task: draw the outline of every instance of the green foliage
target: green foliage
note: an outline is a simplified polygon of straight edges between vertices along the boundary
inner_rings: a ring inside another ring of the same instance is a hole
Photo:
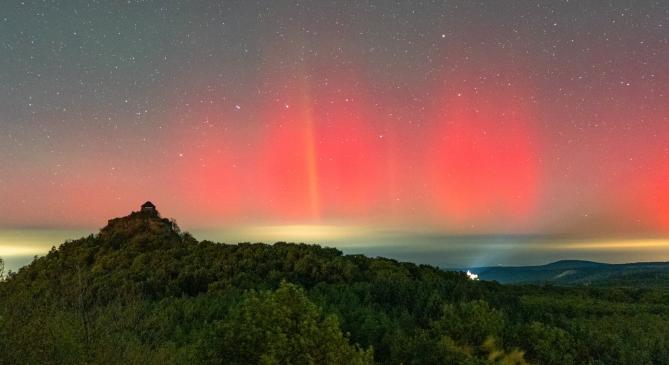
[[[338,250],[303,244],[218,244],[206,241],[199,242],[177,229],[176,224],[155,214],[134,213],[128,217],[112,220],[99,234],[67,242],[0,282],[0,364],[366,364],[370,363],[391,364],[669,364],[669,294],[661,289],[524,286],[504,286],[491,282],[469,280],[462,274],[380,258],[342,255]]]
[[[217,323],[214,347],[220,351],[214,357],[222,359],[225,364],[372,364],[372,351],[362,351],[351,345],[342,333],[336,316],[323,314],[319,307],[310,302],[303,290],[298,286],[283,282],[275,292],[250,292],[245,294],[241,302],[232,308],[228,317]]]
[[[487,302],[478,299],[477,301],[448,304],[444,306],[442,317],[434,322],[433,326],[438,333],[445,334],[462,342],[468,344],[480,344],[485,342],[488,337],[500,337],[505,325],[503,314],[499,311],[491,308]]]
[[[482,348],[487,354],[487,358],[488,362],[492,364],[503,365],[528,365],[524,358],[524,354],[521,350],[514,349],[509,352],[507,352],[500,348],[499,347],[496,342],[493,338],[489,338],[484,341]]]
[[[518,332],[520,346],[527,350],[529,356],[537,361],[537,363],[548,365],[568,365],[575,364],[574,341],[570,334],[565,330],[542,323],[534,321],[521,327]]]

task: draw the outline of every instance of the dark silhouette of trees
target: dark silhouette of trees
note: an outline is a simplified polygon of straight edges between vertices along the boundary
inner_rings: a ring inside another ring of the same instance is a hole
[[[608,288],[540,286],[505,286],[492,282],[470,280],[463,274],[381,258],[368,258],[360,255],[346,256],[336,249],[302,244],[278,243],[272,245],[244,243],[231,245],[195,240],[191,235],[179,231],[174,222],[153,214],[136,213],[110,221],[100,233],[65,243],[0,282],[0,364],[187,364],[456,364],[669,364],[669,294],[662,288]]]
[[[312,303],[301,288],[293,284],[282,282],[276,291],[250,292],[243,295],[241,302],[232,307],[228,317],[215,324],[215,333],[214,348],[220,350],[215,357],[228,364],[373,364],[372,350],[364,351],[350,344],[341,331],[337,317],[333,315],[324,315],[319,307]],[[226,344],[236,344],[232,348]]]

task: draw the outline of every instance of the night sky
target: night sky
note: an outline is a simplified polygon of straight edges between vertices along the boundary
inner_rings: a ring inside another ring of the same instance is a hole
[[[111,218],[124,215],[150,199],[165,216],[176,218],[183,228],[231,239],[248,232],[263,232],[267,237],[342,239],[354,235],[376,242],[397,231],[408,247],[429,235],[431,244],[447,251],[449,243],[434,238],[453,236],[518,237],[557,236],[563,239],[629,240],[652,239],[653,257],[669,259],[669,244],[657,243],[669,234],[669,2],[661,1],[174,1],[5,1],[0,10],[0,229],[0,255],[13,255],[37,229],[79,229],[93,232]],[[619,250],[605,244],[600,249]]]

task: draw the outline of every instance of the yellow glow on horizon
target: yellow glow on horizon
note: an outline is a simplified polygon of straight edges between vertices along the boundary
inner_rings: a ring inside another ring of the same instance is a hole
[[[644,250],[648,250],[665,248],[669,250],[669,239],[635,239],[630,239],[601,240],[583,241],[575,240],[554,244],[553,248],[557,249],[574,250],[627,250],[631,249]]]
[[[58,246],[66,240],[77,239],[86,236],[92,232],[73,230],[43,229],[10,229],[6,230],[0,229],[0,257],[44,255],[52,246]]]
[[[399,249],[418,252],[432,250],[436,252],[454,250],[461,252],[486,253],[493,255],[515,252],[533,251],[533,255],[554,255],[560,252],[559,257],[586,257],[594,259],[598,257],[606,257],[607,252],[627,257],[631,260],[652,261],[663,261],[669,259],[669,238],[563,238],[511,239],[500,241],[483,237],[479,240],[475,237],[470,240],[433,231],[429,232],[403,227],[396,230],[390,230],[386,227],[367,225],[333,224],[278,224],[274,225],[254,225],[191,230],[197,239],[234,244],[240,242],[301,242],[331,247],[346,248],[364,247],[368,249],[377,248]],[[93,231],[48,229],[30,229],[0,229],[0,257],[12,257],[42,255],[46,254],[52,246],[58,246],[67,240],[73,240],[89,235]],[[623,257],[614,261],[626,261]]]
[[[199,232],[198,236],[210,238],[222,237],[239,241],[256,241],[269,242],[284,241],[295,242],[338,241],[347,238],[364,236],[373,230],[363,226],[318,225],[302,224],[293,224],[291,225],[263,225],[239,227],[233,229],[221,230],[207,230]]]
[[[44,247],[38,246],[34,247],[28,246],[16,246],[0,245],[0,257],[15,256],[23,256],[44,255]]]

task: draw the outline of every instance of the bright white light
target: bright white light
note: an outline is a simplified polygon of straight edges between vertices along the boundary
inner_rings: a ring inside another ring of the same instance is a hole
[[[470,280],[479,280],[478,277],[478,275],[470,272],[471,271],[467,270],[466,274]]]

